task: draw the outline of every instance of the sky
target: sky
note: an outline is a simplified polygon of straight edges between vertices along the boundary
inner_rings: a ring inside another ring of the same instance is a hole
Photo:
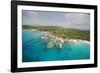
[[[41,11],[27,10],[22,10],[22,21],[23,25],[28,25],[43,26],[60,26],[66,28],[71,28],[85,30],[90,30],[90,14],[86,13],[80,13],[72,12],[74,13],[70,12],[62,12],[48,11]]]

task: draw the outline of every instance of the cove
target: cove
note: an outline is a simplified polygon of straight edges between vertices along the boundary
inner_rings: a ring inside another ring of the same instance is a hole
[[[41,39],[42,36],[44,36],[44,33],[40,31],[24,30],[22,32],[22,61],[25,62],[32,62],[47,61],[59,61],[63,60],[61,61],[66,60],[77,60],[90,59],[90,45],[86,43],[82,42],[76,42],[78,43],[70,42],[64,42],[62,43],[62,47],[60,48],[56,47],[56,44],[54,43],[51,44],[53,46],[49,48],[48,49],[48,44],[49,44],[51,43],[49,39],[50,38],[45,39]]]

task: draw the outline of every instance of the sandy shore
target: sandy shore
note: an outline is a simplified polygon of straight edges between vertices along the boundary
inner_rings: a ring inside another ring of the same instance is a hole
[[[36,29],[23,29],[23,31],[28,31],[30,30],[35,31],[39,31]]]
[[[79,42],[83,42],[89,44],[90,44],[90,41],[79,39],[64,39],[60,37],[55,36],[48,32],[43,31],[47,37],[48,36],[53,37],[57,40],[63,42],[75,42],[75,43]]]
[[[77,42],[84,42],[84,43],[90,44],[90,41],[87,41],[87,40],[81,40],[81,39],[63,39],[63,38],[52,35],[50,32],[46,32],[46,31],[41,31],[45,33],[45,36],[48,36],[52,38],[55,38],[57,41],[60,41],[60,42],[74,42],[77,43]],[[30,30],[32,30],[32,31],[38,31],[37,29],[30,29]],[[27,29],[25,29],[27,31]],[[29,30],[29,29],[28,29]]]
[[[65,41],[74,42],[83,42],[89,44],[90,44],[90,42],[86,40],[76,39],[65,39]]]

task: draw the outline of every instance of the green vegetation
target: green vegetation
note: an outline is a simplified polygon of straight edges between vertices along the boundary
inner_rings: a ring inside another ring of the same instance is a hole
[[[22,28],[25,29],[36,29],[40,31],[45,31],[50,33],[54,35],[54,36],[61,37],[65,39],[80,39],[90,41],[90,31],[80,30],[70,28],[66,28],[55,26],[35,26],[23,25]]]

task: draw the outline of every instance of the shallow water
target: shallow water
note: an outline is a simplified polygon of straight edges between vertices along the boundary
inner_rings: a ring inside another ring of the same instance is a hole
[[[56,47],[56,45],[57,44],[53,43],[53,46],[49,48],[48,49],[48,44],[51,42],[49,38],[47,39],[42,39],[40,38],[45,35],[44,34],[43,32],[39,32],[35,31],[34,32],[30,30],[23,30],[22,33],[22,61],[25,62],[31,62],[46,61],[50,61],[65,60],[78,60],[89,59],[90,57],[90,45],[86,43],[82,42],[76,42],[78,43],[70,42],[66,42],[62,43],[62,47],[60,48]]]

